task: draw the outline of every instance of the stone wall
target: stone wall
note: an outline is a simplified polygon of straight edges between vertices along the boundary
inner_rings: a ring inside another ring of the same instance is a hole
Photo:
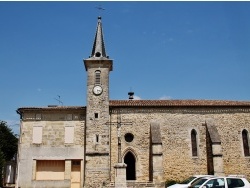
[[[19,169],[18,186],[27,188],[32,187],[51,187],[51,186],[60,188],[63,187],[70,187],[71,160],[75,159],[79,160],[84,161],[84,129],[85,127],[84,112],[80,111],[53,111],[52,113],[49,108],[49,112],[45,110],[46,111],[27,112],[22,115],[23,120],[21,123],[21,131],[19,147],[18,165]],[[65,160],[65,171],[64,180],[48,181],[36,181],[36,160]],[[42,127],[42,143],[33,143],[33,137],[37,135],[33,135],[33,126],[38,126]],[[65,143],[65,128],[66,126],[74,127],[73,139],[73,143]],[[80,173],[83,174],[83,168]]]
[[[125,154],[129,151],[133,153],[137,161],[136,166],[136,174],[137,180],[142,182],[144,181],[148,181],[149,169],[149,153],[150,131],[150,126],[149,122],[150,118],[150,114],[137,114],[136,112],[133,114],[125,114],[121,111],[121,118],[122,122],[121,131],[121,145],[122,157],[124,158]],[[118,161],[117,144],[117,128],[115,124],[111,126],[111,173],[112,181],[114,181],[114,168],[113,168]],[[131,142],[126,142],[123,136],[127,133],[132,133],[134,136],[134,140]],[[117,115],[111,115],[111,122],[117,122]],[[126,124],[132,122],[132,125]]]
[[[136,159],[136,171],[137,181],[148,181],[150,172],[149,153],[150,121],[156,121],[160,123],[162,139],[164,172],[164,180],[170,179],[181,180],[195,174],[207,174],[207,148],[206,144],[207,140],[205,121],[212,118],[221,138],[222,151],[225,174],[243,174],[250,178],[250,158],[244,156],[242,142],[241,133],[243,129],[250,131],[250,115],[249,111],[235,108],[185,108],[170,108],[160,109],[150,108],[146,109],[136,108],[128,108],[120,109],[121,117],[122,122],[132,122],[134,125],[124,125],[121,130],[122,138],[121,148],[123,157],[128,150],[134,152]],[[111,168],[117,161],[117,130],[114,125],[111,129]],[[198,151],[198,156],[193,157],[191,147],[191,129],[195,129],[197,133]],[[127,132],[134,134],[134,140],[129,143],[124,140],[124,136]],[[116,121],[117,117],[117,112],[114,108],[111,114],[111,121]],[[112,181],[114,181],[114,168],[111,172]]]
[[[32,143],[33,133],[33,126],[41,126],[42,128],[42,142],[39,146],[46,147],[63,147],[71,144],[65,144],[65,126],[73,126],[74,128],[74,143],[70,145],[74,146],[83,146],[84,144],[84,132],[85,122],[84,118],[79,119],[84,115],[78,114],[69,114],[70,112],[66,113],[56,113],[52,114],[42,113],[41,112],[42,118],[41,120],[33,119],[30,118],[35,116],[35,114],[33,113],[29,113],[24,115],[24,121],[22,121],[21,130],[22,128],[22,135],[20,136],[20,140],[22,147],[26,146],[35,145],[37,145]],[[75,118],[71,120],[67,120],[68,115],[73,115]]]
[[[85,187],[99,187],[104,184],[109,180],[110,162],[109,158],[110,146],[110,139],[109,135],[110,131],[108,121],[109,123],[109,81],[110,61],[93,60],[84,60],[87,65],[88,76],[87,83],[87,101],[86,124],[86,132],[85,136],[86,142],[85,148],[86,146],[85,179]],[[100,86],[102,87],[102,93],[98,94],[93,94],[93,89],[96,84]],[[96,71],[100,72],[100,80],[96,83]]]
[[[182,180],[194,174],[208,174],[208,164],[213,165],[212,159],[212,149],[210,136],[206,127],[206,122],[212,120],[213,124],[216,128],[220,137],[224,172],[225,175],[234,174],[243,174],[250,179],[250,157],[244,157],[242,141],[242,130],[246,129],[250,133],[250,110],[246,109],[232,108],[190,108],[186,107],[158,108],[141,108],[132,108],[110,109],[110,115],[109,124],[98,125],[100,132],[105,131],[105,134],[100,134],[100,142],[96,146],[101,145],[110,144],[110,155],[104,150],[94,149],[84,157],[85,153],[84,149],[85,129],[85,113],[79,112],[40,111],[35,113],[31,112],[24,114],[21,126],[20,145],[19,168],[20,166],[19,179],[20,186],[29,187],[39,186],[35,180],[35,165],[34,160],[63,160],[67,161],[66,166],[68,170],[65,174],[66,179],[60,183],[58,181],[54,184],[63,187],[67,186],[69,182],[69,167],[68,162],[73,159],[85,161],[87,176],[82,168],[82,177],[92,181],[86,182],[86,186],[91,185],[95,178],[98,177],[98,185],[107,185],[108,181],[114,182],[115,178],[115,172],[114,167],[118,161],[117,119],[118,113],[121,120],[121,153],[123,160],[128,151],[133,153],[136,161],[136,181],[141,182],[147,182],[152,180],[152,158],[150,155],[152,151],[150,140],[150,125],[156,121],[160,128],[162,146],[163,180]],[[33,125],[43,127],[42,144],[36,144],[32,143]],[[65,143],[65,126],[74,126],[74,144]],[[193,129],[197,132],[198,156],[192,156],[191,137],[191,132]],[[134,135],[133,142],[126,141],[124,137],[126,133],[130,133]],[[73,114],[72,119],[68,120],[69,114]],[[111,162],[107,166],[107,161]]]

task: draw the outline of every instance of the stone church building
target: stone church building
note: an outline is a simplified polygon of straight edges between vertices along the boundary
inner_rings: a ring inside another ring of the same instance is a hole
[[[87,75],[87,97],[86,106],[58,106],[36,107],[21,107],[16,111],[20,116],[20,137],[18,155],[18,169],[17,186],[23,188],[49,188],[116,187],[164,187],[165,180],[182,180],[194,174],[210,174],[219,175],[240,174],[250,178],[250,153],[249,149],[250,117],[250,102],[217,100],[133,100],[133,93],[129,92],[130,100],[113,100],[109,98],[109,74],[113,69],[113,61],[106,54],[103,35],[101,18],[98,17],[97,27],[93,47],[90,57],[84,60],[84,64]]]

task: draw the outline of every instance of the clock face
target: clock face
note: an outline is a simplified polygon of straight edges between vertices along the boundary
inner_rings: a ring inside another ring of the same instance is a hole
[[[102,92],[102,87],[100,86],[95,86],[93,89],[93,93],[96,95],[100,95]]]

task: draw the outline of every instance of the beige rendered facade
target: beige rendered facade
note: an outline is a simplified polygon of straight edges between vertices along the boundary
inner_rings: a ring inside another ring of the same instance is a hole
[[[77,106],[20,107],[17,111],[20,115],[21,123],[21,128],[18,157],[18,169],[17,186],[23,188],[54,188],[105,187],[117,187],[121,185],[125,187],[164,187],[165,180],[181,180],[195,174],[210,174],[219,175],[242,174],[250,179],[250,163],[249,142],[250,120],[250,102],[234,101],[206,100],[109,100],[109,74],[113,69],[113,61],[106,55],[103,37],[101,18],[99,17],[91,56],[83,61],[88,77],[86,82],[87,88],[87,106]]]

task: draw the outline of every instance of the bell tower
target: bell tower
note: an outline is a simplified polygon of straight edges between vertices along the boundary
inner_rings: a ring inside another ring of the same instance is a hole
[[[106,54],[103,35],[101,17],[98,17],[97,27],[93,46],[91,56],[83,61],[87,72],[87,103],[86,116],[85,139],[85,163],[84,167],[85,173],[84,183],[86,187],[100,187],[105,181],[109,179],[110,167],[110,136],[109,138],[110,127],[107,123],[109,120],[109,72],[112,71],[113,61]]]

